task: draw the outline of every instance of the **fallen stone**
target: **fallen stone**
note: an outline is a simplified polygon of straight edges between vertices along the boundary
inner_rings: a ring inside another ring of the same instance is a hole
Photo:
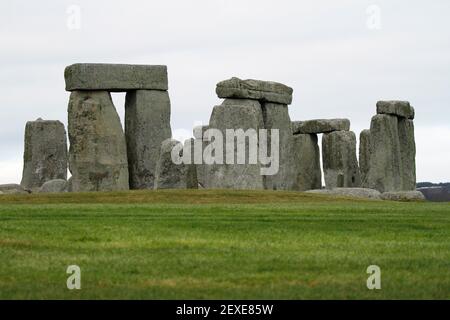
[[[366,129],[366,130],[361,131],[360,135],[359,154],[359,163],[361,178],[361,184],[364,185],[366,184],[367,174],[369,169],[370,161],[370,130]]]
[[[400,191],[396,192],[386,192],[381,194],[381,198],[384,200],[399,201],[424,201],[425,197],[422,192],[418,191]]]
[[[17,184],[4,184],[0,185],[0,192],[2,192],[4,194],[28,194],[29,192],[24,189],[21,185]]]
[[[363,188],[335,188],[331,189],[326,189],[310,190],[305,192],[307,193],[322,194],[327,195],[347,197],[357,198],[370,199],[374,199],[378,200],[381,199],[381,194],[378,190]]]
[[[411,104],[407,101],[378,101],[376,107],[377,105],[377,114],[386,114],[393,115],[410,119],[414,119],[415,113],[414,108],[409,105]]]
[[[168,90],[168,84],[167,67],[160,65],[138,65],[116,64],[101,64],[79,63],[67,66],[64,73],[66,85],[66,91],[85,90],[123,91],[144,89],[147,90]]]
[[[329,133],[325,133],[322,138],[322,156],[325,182],[327,188],[348,187],[360,187],[361,185],[360,173],[356,153],[356,139],[355,134],[351,131],[336,131]]]
[[[198,183],[196,173],[196,168],[194,164],[175,164],[172,159],[172,155],[171,155],[173,148],[179,148],[182,156],[183,147],[179,141],[172,139],[167,139],[162,142],[161,146],[160,157],[157,164],[156,171],[155,185],[154,189],[198,189]]]
[[[397,117],[383,114],[379,114],[374,116],[371,121],[370,136],[370,155],[369,166],[364,187],[375,189],[381,192],[394,191],[400,191],[402,188],[402,172],[400,148],[400,143],[398,131],[398,122]]]
[[[292,103],[292,97],[293,89],[285,85],[280,83],[250,79],[246,80],[242,80],[238,78],[234,77],[233,78],[217,83],[216,92],[219,98],[229,98],[248,99],[252,99],[261,101],[279,103],[288,105]]]
[[[59,179],[55,179],[55,180],[48,181],[42,185],[43,186],[39,189],[39,193],[58,193],[67,192],[68,190],[68,184],[66,180]]]
[[[67,179],[67,165],[68,161],[67,148],[67,138],[64,126],[60,121],[47,120],[37,119],[39,120],[27,122],[25,132],[24,164],[21,185],[26,189],[33,190],[37,190],[47,181],[57,179]]]
[[[313,119],[315,120],[299,121],[294,121],[292,124],[293,134],[310,134],[327,133],[335,131],[350,131],[350,121],[347,119]]]
[[[69,155],[69,167],[72,174],[72,179],[71,183],[73,192],[92,191],[112,191],[129,189],[129,178],[126,145],[124,133],[118,115],[111,99],[110,93],[106,91],[73,91],[70,97],[68,112],[68,126],[70,146]]]
[[[276,174],[264,176],[264,188],[270,190],[293,190],[294,186],[296,183],[296,171],[294,165],[294,160],[293,137],[292,133],[291,122],[288,111],[288,106],[274,103],[263,103],[262,108],[264,127],[267,131],[267,139],[268,153],[278,152],[279,156],[279,164],[278,171]],[[278,130],[278,148],[275,150],[271,150],[272,140],[272,130]]]
[[[402,170],[401,171],[401,190],[407,191],[410,190],[412,191],[416,189],[416,167],[415,162],[416,150],[414,132],[414,124],[412,120],[407,119],[403,118],[398,118],[398,128],[400,148],[400,154]]]
[[[303,191],[313,189],[320,189],[322,185],[322,178],[320,160],[320,153],[318,143],[318,139],[316,134],[298,134],[293,136],[294,161],[293,165],[296,171],[295,174],[295,183],[293,187],[293,190]]]
[[[219,189],[264,189],[264,181],[261,172],[261,165],[258,163],[254,164],[250,164],[248,154],[249,149],[248,138],[245,139],[245,149],[246,151],[245,164],[237,164],[236,157],[237,147],[237,143],[234,143],[234,154],[226,156],[226,129],[241,129],[246,133],[253,131],[257,133],[264,127],[262,108],[259,102],[255,100],[226,99],[221,106],[214,106],[210,119],[208,133],[213,129],[219,130],[222,134],[223,138],[222,144],[223,152],[222,156],[223,160],[222,164],[216,162],[207,165],[207,174],[210,188]],[[210,142],[204,153],[209,153],[208,150],[215,150],[215,146],[221,143],[215,140],[214,142]],[[232,164],[227,164],[228,160],[235,162]],[[212,163],[215,158],[211,159]]]
[[[168,92],[155,90],[136,90],[127,92],[126,96],[125,111],[125,133],[126,137],[130,184],[130,189],[153,189],[154,185],[155,173],[162,142],[171,137],[170,116],[170,101]]]

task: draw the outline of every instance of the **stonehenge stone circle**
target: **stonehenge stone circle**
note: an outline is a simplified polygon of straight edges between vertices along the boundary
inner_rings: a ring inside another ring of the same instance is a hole
[[[194,164],[175,164],[172,160],[172,150],[177,147],[183,152],[183,147],[179,141],[172,139],[167,139],[162,142],[161,147],[160,156],[156,168],[155,184],[154,189],[198,189],[198,183],[196,175],[196,168]]]
[[[125,133],[126,137],[130,184],[130,189],[153,189],[155,176],[156,165],[158,161],[162,141],[171,138],[170,115],[170,99],[167,91],[153,90],[133,90],[126,93],[125,114]]]
[[[90,191],[104,191],[129,190],[129,179],[126,144],[124,134],[119,117],[113,104],[110,93],[106,91],[73,91],[70,96],[68,111],[69,123],[68,127],[70,144],[69,155],[69,168],[72,174],[71,188],[73,192]]]
[[[407,101],[378,101],[376,105],[377,110],[377,114],[387,114],[405,118],[410,119],[414,119],[415,113],[415,111],[413,107],[411,107],[409,102]]]
[[[320,162],[320,154],[318,142],[318,138],[316,134],[297,134],[293,136],[293,145],[294,161],[293,165],[296,171],[295,176],[295,182],[292,190],[303,191],[314,189],[320,189],[322,185],[322,176]]]
[[[28,190],[37,190],[47,181],[55,179],[67,179],[67,138],[64,126],[60,121],[47,120],[37,119],[39,120],[27,122],[25,130],[25,134],[24,163],[22,179],[21,183],[22,187]]]
[[[209,129],[213,128],[219,130],[224,138],[223,145],[223,164],[213,164],[207,166],[207,175],[210,179],[209,186],[216,189],[264,189],[264,181],[263,177],[260,173],[261,164],[250,164],[248,160],[248,152],[247,152],[245,164],[236,164],[235,155],[238,147],[238,143],[234,143],[234,154],[226,155],[226,129],[241,129],[245,132],[249,129],[257,131],[264,128],[264,124],[261,104],[257,100],[241,99],[226,99],[222,104],[214,107],[209,122]],[[245,149],[248,151],[249,140],[245,138]],[[215,146],[212,140],[207,148]],[[232,161],[235,163],[227,164]]]
[[[362,131],[361,131],[360,135],[359,156],[359,163],[361,178],[361,184],[364,185],[366,184],[367,175],[369,168],[370,160],[369,162],[370,154],[370,130],[366,129]]]
[[[111,92],[120,91],[138,90],[142,89],[149,90],[168,90],[168,84],[167,67],[160,65],[137,65],[115,64],[106,64],[79,63],[67,66],[64,73],[66,84],[66,91],[87,90],[102,90]]]
[[[284,104],[288,105],[292,103],[292,97],[293,89],[280,83],[250,79],[246,80],[242,80],[238,78],[234,77],[233,78],[217,83],[216,92],[219,98],[253,99],[254,100]]]
[[[68,183],[66,180],[60,179],[54,179],[56,180],[52,180],[48,181],[42,185],[38,192],[41,193],[56,193],[67,192],[68,190]]]
[[[356,155],[356,139],[355,134],[351,131],[334,131],[329,133],[325,133],[322,138],[322,152],[323,166],[326,188],[346,187],[360,187],[361,185],[360,175],[358,163]]]
[[[262,104],[264,128],[268,130],[268,139],[267,143],[269,155],[272,150],[270,150],[271,144],[271,134],[270,129],[279,129],[279,169],[277,174],[264,176],[264,185],[265,189],[274,190],[292,190],[296,182],[295,180],[296,172],[294,164],[293,135],[292,133],[291,122],[288,111],[288,105],[266,102]]]
[[[299,121],[295,121],[292,123],[293,133],[296,134],[311,134],[326,133],[336,131],[350,131],[350,120],[346,119],[313,119],[315,120]]]

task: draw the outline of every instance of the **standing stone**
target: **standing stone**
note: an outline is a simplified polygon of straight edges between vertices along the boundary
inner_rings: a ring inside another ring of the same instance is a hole
[[[375,189],[381,192],[394,191],[399,191],[402,187],[402,172],[399,134],[397,117],[384,114],[378,114],[372,118],[370,130],[370,162],[368,171],[366,177],[366,183],[365,187]]]
[[[58,121],[46,121],[39,119],[35,121],[27,122],[25,130],[25,141],[24,160],[23,175],[21,185],[28,190],[37,190],[47,181],[57,179],[67,179],[67,141],[66,132],[63,124]]]
[[[360,187],[361,183],[359,169],[356,154],[356,135],[351,131],[336,131],[324,134],[322,140],[323,156],[323,163],[326,188],[347,187]]]
[[[402,190],[407,191],[416,189],[416,168],[415,161],[416,151],[414,133],[414,125],[412,120],[407,119],[403,118],[398,118],[398,128],[400,147],[400,152],[402,169],[401,182]]]
[[[302,191],[314,189],[320,189],[322,185],[322,179],[320,161],[320,153],[318,143],[318,139],[316,134],[298,134],[293,136],[294,161],[293,165],[296,171],[295,176],[295,183],[293,187],[294,190]]]
[[[149,90],[137,90],[127,92],[126,96],[125,111],[125,129],[130,180],[130,189],[153,189],[155,176],[156,165],[158,161],[162,142],[171,137],[170,116],[170,99],[167,91]]]
[[[199,145],[202,147],[197,150],[194,147],[194,152],[197,153],[197,158],[194,157],[195,162],[193,163],[196,165],[197,177],[199,187],[204,188],[209,188],[209,183],[207,166],[203,160],[203,153],[205,148],[208,144],[208,140],[205,134],[209,127],[205,125],[203,126],[197,126],[193,129],[193,133],[195,138],[195,146]]]
[[[257,140],[259,130],[264,128],[262,109],[260,103],[254,100],[236,99],[227,99],[220,105],[214,107],[210,120],[208,132],[212,129],[217,129],[222,133],[223,141],[223,164],[217,164],[207,165],[207,172],[210,188],[223,189],[264,189],[264,181],[261,172],[261,166],[258,161],[254,164],[249,163],[249,140],[247,135],[244,143],[241,141],[240,147],[244,146],[246,151],[245,164],[237,164],[236,158],[237,146],[236,140],[234,143],[234,154],[226,154],[226,129],[236,130],[240,129],[247,134],[254,135],[255,132]],[[207,154],[208,148],[212,149],[218,144],[217,140],[210,142],[205,152]],[[233,141],[228,142],[233,143]]]
[[[264,127],[268,132],[267,146],[269,154],[273,152],[278,152],[279,156],[279,166],[278,173],[274,175],[268,175],[264,176],[264,183],[265,189],[274,190],[292,190],[296,182],[294,162],[293,145],[293,137],[292,133],[291,122],[288,111],[288,106],[286,105],[274,103],[263,103],[262,108]],[[278,130],[279,146],[278,150],[271,150],[272,141],[271,130]]]
[[[88,191],[102,191],[129,190],[129,180],[126,145],[124,133],[120,121],[109,92],[103,91],[75,91],[71,93],[68,110],[70,147],[69,154],[69,167],[72,174],[71,188],[73,192]]]
[[[181,157],[183,156],[183,145],[179,141],[172,139],[167,139],[161,143],[161,147],[160,156],[157,164],[156,171],[155,185],[154,189],[198,189],[198,183],[196,173],[196,168],[193,163],[189,164],[182,163],[178,164],[174,163],[172,156],[172,150],[176,147]]]
[[[362,185],[366,185],[367,174],[369,169],[370,161],[370,130],[366,129],[366,130],[361,131],[360,135],[359,154],[359,162],[361,177],[361,181]]]

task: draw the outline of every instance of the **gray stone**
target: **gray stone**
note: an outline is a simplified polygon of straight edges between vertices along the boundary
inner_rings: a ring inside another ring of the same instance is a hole
[[[161,147],[161,142],[171,137],[170,116],[170,100],[167,91],[149,90],[135,90],[127,92],[126,96],[125,111],[125,131],[127,146],[127,151],[129,168],[130,184],[130,189],[153,189],[154,185],[155,173]]]
[[[21,185],[17,184],[4,184],[0,185],[0,192],[2,192],[4,194],[28,194],[29,192],[24,189]]]
[[[198,126],[194,127],[193,132],[195,139],[195,143],[201,146],[201,150],[194,150],[194,152],[198,153],[198,158],[193,160],[195,160],[194,164],[196,165],[198,183],[200,188],[208,188],[209,186],[208,174],[207,165],[203,161],[203,153],[205,149],[208,144],[208,140],[206,136],[205,137],[205,132],[208,130],[209,126],[205,125]]]
[[[47,181],[55,179],[67,179],[67,165],[68,161],[67,150],[67,138],[64,126],[60,121],[46,121],[38,119],[39,120],[27,122],[25,132],[24,164],[21,185],[26,189],[33,190],[37,190]]]
[[[411,190],[415,190],[416,186],[416,167],[415,162],[416,150],[414,132],[414,126],[413,121],[403,118],[398,118],[398,127],[400,147],[401,167],[402,165],[401,178],[401,184],[402,190],[406,191]]]
[[[366,129],[366,130],[361,131],[360,135],[359,152],[359,162],[361,178],[361,184],[364,185],[366,184],[367,174],[369,169],[370,161],[370,130]]]
[[[148,90],[168,90],[168,84],[167,67],[160,65],[138,65],[116,64],[103,64],[79,63],[71,65],[66,68],[64,73],[67,91],[84,90],[126,91],[143,89]]]
[[[347,119],[313,119],[315,120],[299,121],[295,121],[292,123],[293,133],[296,134],[310,134],[327,133],[335,131],[350,131],[350,121]]]
[[[414,119],[415,113],[414,108],[409,105],[411,104],[407,101],[378,101],[376,106],[377,108],[377,114],[386,114],[393,115],[410,119]]]
[[[333,132],[324,134],[322,140],[322,154],[325,182],[327,188],[346,187],[361,187],[360,173],[356,155],[356,139],[355,134],[351,131],[335,131]]]
[[[264,127],[267,131],[268,140],[267,141],[268,154],[272,154],[272,152],[278,152],[279,156],[279,165],[278,172],[273,175],[264,175],[264,188],[270,190],[292,190],[296,184],[296,171],[294,166],[295,158],[294,160],[293,138],[290,118],[287,105],[272,103],[263,103],[262,107]],[[278,130],[278,150],[271,150],[272,141],[272,134],[271,130]]]
[[[70,146],[69,155],[69,167],[72,174],[72,192],[91,191],[106,191],[129,190],[129,180],[126,145],[124,133],[118,115],[111,99],[110,93],[103,91],[73,91],[70,96],[68,112],[68,126]]]
[[[68,190],[68,184],[66,180],[59,179],[55,179],[55,180],[48,181],[42,185],[43,186],[39,189],[39,193],[58,193],[67,192]]]
[[[292,88],[280,83],[250,79],[246,80],[242,80],[238,78],[234,77],[233,78],[217,83],[216,92],[219,98],[230,98],[251,99],[290,105],[292,102],[292,94],[293,92]]]
[[[296,179],[293,189],[295,190],[302,191],[321,188],[322,184],[322,178],[320,162],[320,153],[318,143],[318,138],[316,134],[298,134],[293,136],[294,164],[293,164],[296,171],[295,175]]]
[[[381,198],[384,200],[399,201],[424,201],[425,197],[422,192],[418,191],[399,191],[395,192],[386,192],[381,194]]]
[[[402,189],[402,172],[400,148],[400,143],[398,131],[398,122],[397,117],[383,114],[379,114],[374,116],[371,121],[370,136],[370,155],[369,166],[364,187],[375,189],[381,192],[394,191],[398,191]]]
[[[208,133],[213,129],[219,130],[223,136],[223,164],[207,164],[207,174],[210,188],[221,189],[264,189],[263,177],[261,174],[261,166],[259,162],[251,165],[248,156],[249,146],[247,137],[245,143],[246,155],[245,164],[237,164],[235,159],[233,164],[228,164],[224,161],[232,162],[232,157],[226,157],[226,129],[241,129],[246,133],[257,132],[264,127],[261,104],[257,101],[253,100],[226,99],[221,106],[214,106],[210,119]],[[214,150],[215,146],[220,142],[214,139],[208,146],[204,153],[209,153],[208,150]],[[237,143],[235,143],[233,156],[235,156],[237,148]]]
[[[0,195],[3,195],[4,194],[1,190],[0,193]]]
[[[349,197],[353,198],[372,199],[378,200],[381,199],[381,194],[378,190],[363,188],[334,188],[332,189],[328,189],[310,190],[305,192],[309,193],[320,194],[335,196]]]
[[[183,145],[179,141],[172,139],[166,139],[161,145],[160,157],[156,168],[155,189],[198,189],[198,183],[196,173],[196,168],[194,164],[187,164],[183,163],[177,164],[173,162],[171,153],[174,148],[179,149],[180,155],[183,156]]]

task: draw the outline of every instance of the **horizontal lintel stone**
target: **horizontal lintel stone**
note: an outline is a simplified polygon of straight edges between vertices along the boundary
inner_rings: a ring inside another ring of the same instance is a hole
[[[377,105],[377,114],[386,114],[393,115],[410,119],[414,119],[415,113],[415,111],[408,101],[378,101],[376,107]]]
[[[293,121],[292,124],[293,134],[310,134],[327,133],[335,131],[350,131],[350,120],[346,119],[313,119],[315,120],[299,121]]]

